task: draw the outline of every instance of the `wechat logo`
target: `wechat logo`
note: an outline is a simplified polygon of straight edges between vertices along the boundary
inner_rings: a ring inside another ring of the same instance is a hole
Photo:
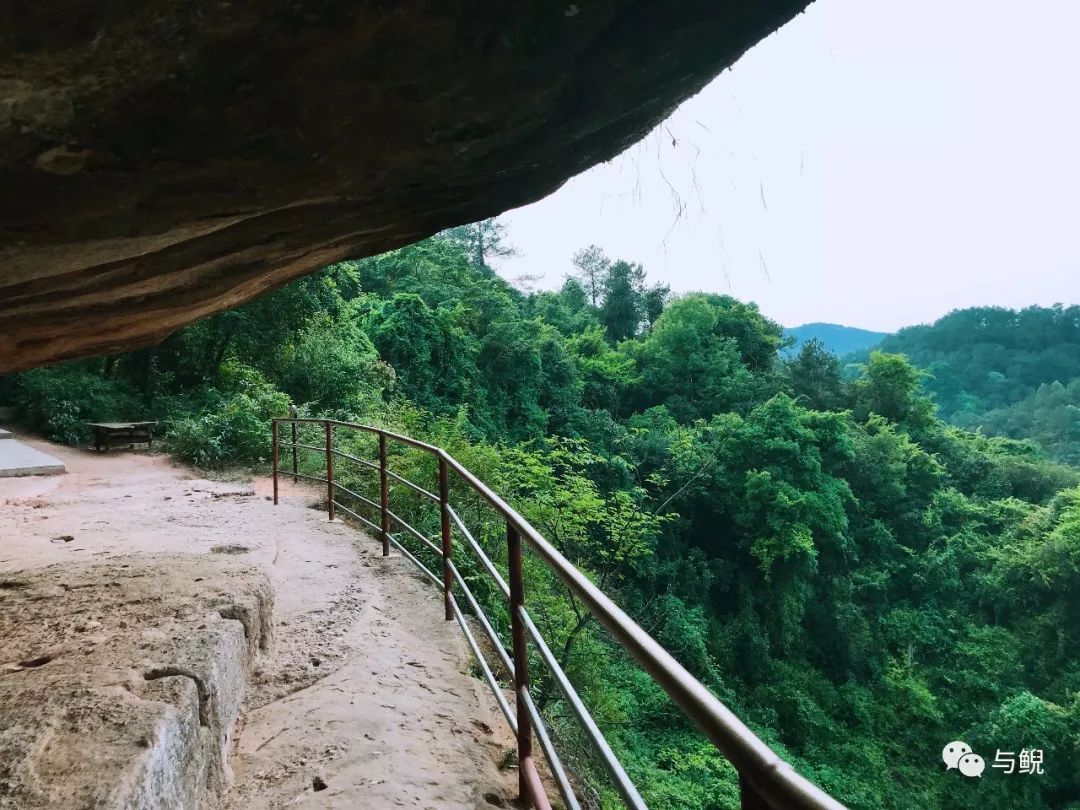
[[[972,752],[971,747],[962,741],[955,741],[947,744],[942,751],[942,758],[947,770],[956,769],[966,777],[980,777],[985,769],[985,762],[981,756]]]

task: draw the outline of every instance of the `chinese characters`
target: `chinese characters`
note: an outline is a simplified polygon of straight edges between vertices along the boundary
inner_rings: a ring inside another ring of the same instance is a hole
[[[1016,752],[996,750],[994,761],[992,765],[993,768],[1002,769],[1004,773],[1009,774],[1016,772],[1020,774],[1035,775],[1043,775],[1044,752],[1040,749],[1020,749],[1018,758]],[[1017,760],[1019,760],[1019,768],[1017,772]]]

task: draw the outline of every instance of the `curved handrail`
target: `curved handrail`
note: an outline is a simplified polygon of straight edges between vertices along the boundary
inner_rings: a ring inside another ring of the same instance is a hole
[[[763,742],[716,697],[496,493],[442,448],[380,428],[330,419],[296,418],[273,420],[274,460],[274,500],[277,504],[279,424],[318,424],[326,427],[328,462],[332,454],[332,427],[342,427],[379,436],[385,527],[386,497],[385,441],[390,440],[431,454],[440,462],[440,497],[444,515],[444,577],[448,620],[459,612],[449,591],[453,584],[448,559],[450,515],[461,530],[465,527],[446,501],[446,474],[449,469],[506,520],[510,557],[511,620],[514,627],[514,675],[518,701],[517,718],[521,793],[534,804],[547,807],[547,798],[534,794],[540,784],[531,757],[531,710],[536,709],[528,692],[528,669],[524,651],[526,633],[546,648],[521,599],[520,558],[515,567],[514,548],[523,539],[632,657],[671,698],[739,772],[743,808],[769,807],[778,810],[845,810],[844,806],[798,773]],[[645,807],[632,784],[622,784],[616,779],[616,787],[632,807]],[[395,520],[437,552],[438,548],[394,514]],[[490,570],[496,570],[474,540],[470,545]],[[554,673],[561,690],[572,689],[561,670]],[[587,712],[574,692],[571,703],[576,713]],[[328,469],[331,510],[333,505],[333,473]],[[287,447],[322,450],[293,442],[280,444]],[[429,495],[427,491],[393,474],[394,478]],[[549,655],[544,663],[558,665]],[[437,582],[435,575],[413,558]],[[566,780],[560,772],[560,789]]]

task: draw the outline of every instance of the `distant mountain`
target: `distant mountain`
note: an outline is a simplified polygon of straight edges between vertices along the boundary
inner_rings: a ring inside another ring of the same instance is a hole
[[[1019,310],[996,307],[978,307],[952,311],[932,324],[907,327],[881,341],[881,351],[906,355],[912,364],[929,372],[924,385],[937,401],[941,418],[965,425],[974,415],[1016,404],[1037,392],[1042,385],[1057,383],[1065,386],[1080,377],[1080,306],[1065,307],[1059,304],[1052,307],[1032,306]]]
[[[1031,306],[1018,310],[996,307],[979,307],[953,311],[932,324],[907,327],[883,339],[877,349],[906,356],[912,364],[926,372],[922,388],[936,400],[939,417],[958,426],[1016,439],[1030,439],[1056,460],[1080,466],[1080,306],[1057,305],[1050,307]],[[866,361],[867,351],[844,358],[847,363]]]
[[[784,330],[786,335],[796,337],[796,343],[789,351],[793,353],[798,351],[803,343],[816,338],[823,343],[825,347],[839,357],[854,352],[868,349],[878,344],[888,333],[873,331],[830,323],[811,323]]]

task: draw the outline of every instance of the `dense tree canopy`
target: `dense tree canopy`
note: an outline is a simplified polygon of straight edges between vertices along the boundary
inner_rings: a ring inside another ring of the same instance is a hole
[[[1072,384],[1080,378],[1080,307],[1055,305],[1014,310],[990,306],[953,311],[933,324],[906,328],[882,340],[880,351],[903,354],[914,365],[924,370],[923,387],[936,403],[939,417],[959,426],[1018,439],[1030,439],[1058,461],[1080,462],[1080,387]]]
[[[294,400],[304,411],[384,424],[443,445],[501,493],[796,767],[853,808],[1080,808],[1080,474],[1041,455],[1031,443],[967,432],[936,417],[929,391],[950,420],[976,410],[995,431],[1044,443],[1076,436],[1080,330],[1073,309],[959,312],[932,329],[905,330],[842,380],[840,362],[814,341],[782,359],[783,330],[752,305],[705,292],[670,298],[665,288],[647,286],[640,265],[609,259],[594,247],[577,255],[578,274],[557,291],[524,294],[501,280],[487,264],[504,247],[503,234],[489,224],[321,272],[252,304],[187,328],[156,348],[21,374],[0,383],[0,396],[16,399],[33,425],[56,439],[78,441],[83,418],[152,415],[167,421],[167,442],[179,456],[206,466],[266,463],[268,419]],[[737,777],[720,756],[535,560],[528,567],[530,609],[652,808],[737,808]],[[620,806],[539,666],[538,698],[580,780],[605,808]],[[1045,774],[1010,776],[989,767],[981,779],[968,779],[940,764],[942,746],[961,738],[992,763],[995,750],[1042,749]],[[462,511],[495,555],[501,526],[478,505]],[[463,561],[464,571],[505,631],[498,595]],[[395,509],[420,523],[434,519],[407,493],[394,492]],[[418,479],[433,472],[423,461],[401,456],[396,468]]]

